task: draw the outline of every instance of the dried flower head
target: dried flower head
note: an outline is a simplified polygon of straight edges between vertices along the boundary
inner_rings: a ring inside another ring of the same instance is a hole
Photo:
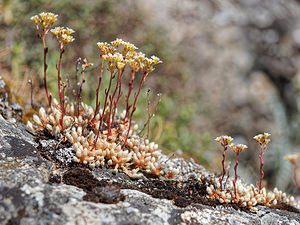
[[[82,69],[85,70],[90,67],[93,66],[93,63],[88,63],[87,59],[86,58],[83,60]]]

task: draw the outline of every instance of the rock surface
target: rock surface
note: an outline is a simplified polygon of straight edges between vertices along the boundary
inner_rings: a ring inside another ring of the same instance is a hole
[[[217,205],[213,206],[196,203],[189,204],[185,207],[179,207],[181,198],[169,200],[161,193],[155,197],[148,194],[146,189],[142,191],[137,188],[143,183],[152,182],[152,178],[145,178],[138,180],[132,180],[122,173],[114,174],[107,168],[90,170],[79,166],[66,166],[61,162],[41,156],[46,156],[39,148],[34,136],[27,131],[23,124],[11,123],[1,118],[0,124],[0,224],[7,224],[300,224],[300,218],[299,213],[259,206],[257,212],[245,211],[228,206]],[[208,174],[202,167],[192,162],[187,163],[177,159],[170,161],[182,166],[186,172],[177,178],[185,182],[193,177]],[[105,203],[105,199],[111,200],[111,204]],[[84,179],[80,180],[82,175]],[[122,184],[118,186],[114,184]],[[190,190],[182,190],[187,192]]]

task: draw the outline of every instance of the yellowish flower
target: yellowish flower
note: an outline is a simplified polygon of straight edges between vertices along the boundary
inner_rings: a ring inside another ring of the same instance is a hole
[[[62,38],[62,42],[63,40],[66,44],[74,41],[75,39],[74,40],[73,36],[65,34],[64,34],[60,37]]]
[[[233,143],[228,146],[233,149],[235,152],[236,153],[238,154],[239,153],[243,150],[246,150],[244,149],[248,148],[248,146],[243,144],[238,144],[236,145]]]
[[[68,28],[60,27],[56,27],[50,30],[56,37],[58,41],[58,42],[62,43],[62,42],[66,44],[74,41],[75,40],[73,36],[69,35],[75,32],[71,29],[67,27]]]
[[[115,47],[116,48],[117,48],[122,44],[125,42],[121,39],[118,38],[110,43]]]
[[[125,67],[125,63],[121,62],[117,62],[117,68],[120,70],[124,68]]]
[[[153,59],[153,64],[155,65],[159,63],[163,63],[162,62],[159,58],[155,56],[151,56],[152,61]]]
[[[258,143],[263,144],[268,144],[270,141],[269,136],[271,136],[271,134],[265,132],[264,134],[259,134],[253,137]]]
[[[133,51],[137,49],[137,47],[133,44],[128,42],[124,42],[122,43],[124,47],[127,51]]]
[[[32,20],[38,25],[39,23],[43,28],[43,29],[48,31],[52,25],[52,24],[56,22],[58,14],[57,16],[56,14],[49,12],[43,12],[38,15],[32,16],[31,19]]]
[[[107,50],[108,44],[107,42],[98,42],[97,45],[100,49],[102,53],[103,54],[107,54],[108,52],[108,48]]]
[[[214,140],[220,143],[224,146],[228,145],[229,143],[233,141],[233,138],[229,136],[220,136],[218,137]]]
[[[38,16],[36,15],[34,16],[32,16],[31,19],[32,20],[37,24],[38,24],[40,20]]]
[[[66,27],[65,32],[67,35],[70,35],[75,32],[73,29]]]
[[[137,72],[139,69],[139,64],[136,60],[132,59],[129,60],[129,65],[133,71]]]
[[[293,154],[289,154],[285,156],[284,155],[284,159],[289,161],[293,164],[295,164],[299,156],[299,153],[295,153]]]
[[[119,62],[123,61],[123,57],[122,54],[118,53],[116,53],[115,52],[114,57],[115,62]]]

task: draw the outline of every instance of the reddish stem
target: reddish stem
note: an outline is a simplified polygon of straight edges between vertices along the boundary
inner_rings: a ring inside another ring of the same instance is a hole
[[[294,174],[294,180],[298,189],[298,197],[300,197],[300,185],[297,178],[297,169],[295,161],[294,163],[291,164],[293,164]]]
[[[129,126],[126,137],[124,141],[124,143],[122,147],[123,150],[125,146],[128,138],[131,127],[131,125],[133,114],[134,113],[136,109],[136,105],[139,94],[140,94],[141,88],[148,74],[149,73],[144,72],[139,88],[139,89],[137,93],[135,93],[133,106],[132,109],[130,116],[129,125]]]
[[[114,102],[114,108],[112,118],[112,124],[114,124],[114,121],[117,108],[117,105],[122,94],[122,90],[121,92],[122,86],[122,80],[123,74],[125,70],[125,66],[122,70],[120,77],[119,84],[119,90],[117,98]]]
[[[93,120],[92,119],[93,123],[95,119],[97,114],[98,114],[99,109],[100,105],[100,101],[98,100],[99,98],[99,92],[102,79],[103,69],[103,63],[104,61],[101,54],[100,57],[101,61],[100,70],[99,77],[98,86],[96,92],[96,104]]]
[[[239,162],[238,161],[238,157],[239,153],[237,151],[236,154],[236,163],[234,167],[235,174],[235,178],[233,182],[234,188],[235,198],[237,198],[236,186],[236,182],[238,178],[237,173],[237,169]]]
[[[129,106],[129,100],[131,93],[133,89],[133,83],[135,76],[135,71],[133,70],[132,69],[131,78],[129,82],[129,86],[128,93],[126,97],[126,113],[125,118],[128,119],[129,113],[131,106],[130,104]]]
[[[103,123],[104,114],[106,109],[107,104],[108,94],[109,94],[112,82],[112,81],[114,77],[113,71],[111,71],[111,73],[109,85],[108,89],[105,89],[105,95],[106,93],[105,100],[103,109],[100,119],[99,130],[98,130],[96,139],[94,145],[95,148],[99,137],[101,128]]]
[[[62,58],[63,52],[64,54],[64,49],[63,44],[61,47],[59,59],[59,63],[57,67],[58,75],[58,89],[60,100],[61,113],[62,113],[60,121],[60,124],[62,128],[62,133],[64,129],[63,124],[63,118],[65,114],[64,101],[65,101],[64,98],[64,94],[61,89],[61,78],[60,73]]]
[[[108,120],[108,130],[107,139],[108,141],[111,131],[111,125],[113,125],[113,122],[111,124],[111,115],[113,107],[114,100],[116,93],[119,88],[119,84],[121,77],[121,73],[119,69],[118,72],[118,76],[116,85],[115,89],[113,93],[114,94],[109,96],[110,102],[110,106]],[[113,117],[112,120],[113,121]]]
[[[81,72],[82,76],[82,79],[80,87],[77,98],[77,105],[78,109],[77,107],[78,117],[80,113],[80,104],[81,100],[80,102],[81,98],[81,94],[83,85],[85,82],[84,75],[84,71]]]
[[[51,102],[51,98],[48,91],[47,84],[47,79],[46,81],[47,74],[47,70],[48,66],[46,62],[46,57],[48,52],[48,48],[46,47],[45,38],[45,32],[42,37],[43,46],[44,52],[44,86],[46,94],[48,101],[49,107],[51,110],[52,112]]]
[[[263,153],[266,147],[266,145],[264,144],[260,144],[261,146],[261,152],[259,156],[260,160],[260,177],[259,186],[259,190],[261,190],[262,186],[262,182],[264,175],[263,168],[264,164],[262,156],[263,156]]]
[[[223,173],[221,178],[219,179],[221,190],[223,189],[222,183],[225,175],[226,173],[226,169],[224,163],[225,165],[225,159],[227,147],[227,145],[223,145],[224,149],[223,153],[222,154],[223,157],[222,162]]]

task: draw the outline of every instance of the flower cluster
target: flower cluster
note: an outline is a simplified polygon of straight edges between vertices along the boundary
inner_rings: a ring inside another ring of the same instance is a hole
[[[247,147],[248,149],[247,145],[241,144],[235,144],[233,143],[228,146],[233,149],[236,154],[239,154],[241,151],[246,149]]]
[[[159,58],[155,56],[151,56],[151,58],[147,58],[142,52],[136,52],[137,47],[133,43],[126,42],[121,39],[117,38],[117,39],[113,41],[109,44],[106,42],[98,42],[97,44],[100,49],[102,54],[102,58],[106,61],[108,65],[110,70],[118,69],[119,70],[123,69],[128,63],[129,67],[136,72],[140,69],[145,73],[149,73],[155,70],[153,66],[157,64],[163,62]]]
[[[233,141],[233,138],[229,136],[220,136],[216,138],[215,137],[215,141],[219,142],[222,146],[226,146],[231,142]]]
[[[262,145],[263,144],[268,144],[270,141],[269,136],[271,136],[270,134],[265,132],[264,134],[260,134],[253,137],[258,143]]]
[[[38,15],[33,16],[32,15],[31,20],[33,20],[38,27],[39,23],[43,28],[45,30],[49,30],[52,25],[56,22],[58,14],[57,16],[56,14],[49,12],[43,12]]]
[[[75,40],[73,36],[70,35],[75,32],[75,31],[67,27],[66,28],[62,27],[56,27],[50,30],[56,37],[59,43],[63,43],[66,44],[74,41]]]

